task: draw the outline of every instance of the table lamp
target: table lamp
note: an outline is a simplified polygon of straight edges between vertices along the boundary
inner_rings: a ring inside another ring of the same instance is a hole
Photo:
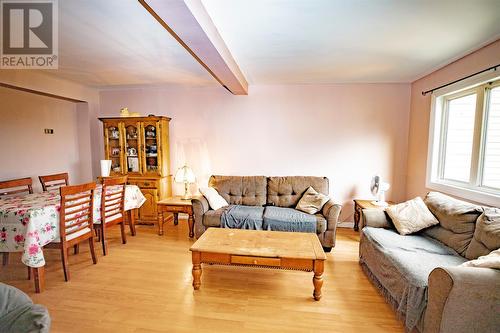
[[[189,184],[190,184],[195,182],[195,176],[192,170],[186,165],[184,165],[184,166],[178,169],[175,175],[174,180],[175,182],[180,183],[184,183],[185,191],[184,196],[181,198],[184,200],[190,200],[191,198],[191,192],[190,194]]]

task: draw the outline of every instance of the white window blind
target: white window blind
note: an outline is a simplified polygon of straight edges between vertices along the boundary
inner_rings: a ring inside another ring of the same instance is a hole
[[[465,96],[449,100],[446,118],[446,138],[444,148],[444,178],[447,179],[468,182],[470,177],[471,162],[474,133],[474,123],[476,103],[476,93]]]
[[[485,144],[484,161],[482,185],[493,188],[500,189],[500,87],[497,87],[490,90],[487,109],[487,118],[486,127]]]

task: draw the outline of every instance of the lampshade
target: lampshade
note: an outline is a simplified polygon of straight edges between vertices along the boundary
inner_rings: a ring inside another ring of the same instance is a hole
[[[194,183],[195,181],[195,176],[192,170],[186,165],[177,170],[174,180],[179,183]]]

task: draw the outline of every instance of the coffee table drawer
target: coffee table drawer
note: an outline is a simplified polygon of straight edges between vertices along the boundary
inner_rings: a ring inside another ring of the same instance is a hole
[[[242,256],[234,255],[232,256],[231,257],[231,263],[234,264],[257,265],[264,266],[280,267],[281,263],[281,259],[279,258],[268,258],[260,257]]]

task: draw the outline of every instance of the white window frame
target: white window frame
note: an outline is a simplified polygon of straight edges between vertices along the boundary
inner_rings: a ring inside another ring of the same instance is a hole
[[[431,110],[429,126],[429,135],[426,178],[426,187],[431,189],[483,204],[496,206],[500,206],[500,190],[481,185],[484,160],[485,144],[487,129],[488,109],[485,104],[486,99],[490,89],[500,86],[500,77],[498,72],[492,71],[451,85],[433,92],[431,100]],[[463,182],[444,178],[444,148],[446,140],[445,133],[448,100],[470,94],[476,92],[476,107],[470,177],[469,182]]]

